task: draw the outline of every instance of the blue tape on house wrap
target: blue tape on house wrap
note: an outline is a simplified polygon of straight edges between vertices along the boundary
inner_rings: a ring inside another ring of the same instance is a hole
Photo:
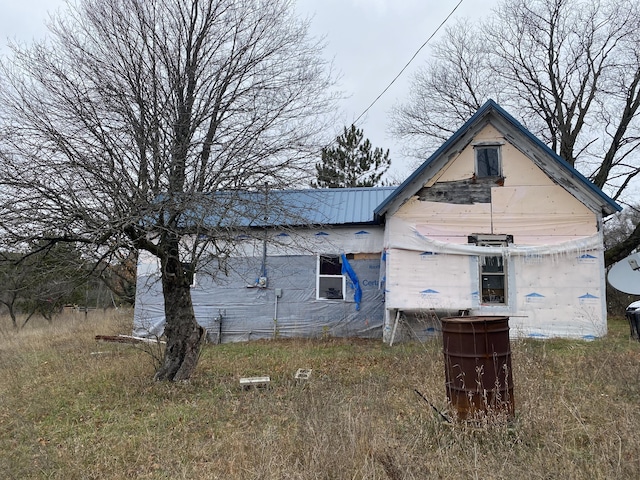
[[[342,254],[342,268],[341,272],[343,275],[347,275],[355,291],[354,295],[354,299],[356,306],[356,311],[360,311],[360,304],[362,296],[362,292],[360,284],[357,276],[355,272],[349,263],[345,254]]]

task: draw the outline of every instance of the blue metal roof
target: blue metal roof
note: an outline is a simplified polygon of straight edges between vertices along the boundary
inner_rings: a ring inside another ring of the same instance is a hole
[[[373,224],[377,223],[377,218],[374,214],[374,209],[395,191],[395,187],[363,187],[355,188],[281,190],[242,192],[223,191],[208,195],[199,204],[199,212],[206,212],[201,220],[208,226],[235,227],[260,227],[281,225],[292,226],[317,225],[344,225]],[[191,222],[198,222],[198,213],[191,214]]]
[[[360,188],[339,188],[311,190],[302,190],[287,192],[291,200],[304,204],[311,200],[313,207],[309,209],[307,214],[311,224],[323,223],[337,225],[375,223],[374,209],[395,191],[395,187],[364,187]]]
[[[384,215],[393,202],[404,194],[414,195],[423,186],[425,173],[435,161],[458,141],[473,127],[489,114],[493,113],[503,118],[511,127],[524,136],[547,155],[557,166],[560,174],[577,187],[582,187],[593,200],[600,205],[604,213],[612,213],[622,209],[616,202],[574,168],[555,152],[530,132],[521,124],[494,101],[490,99],[457,131],[445,142],[415,171],[390,195],[375,209],[376,216]]]

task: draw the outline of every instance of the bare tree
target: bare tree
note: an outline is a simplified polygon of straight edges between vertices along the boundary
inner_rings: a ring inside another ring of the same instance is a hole
[[[518,116],[524,125],[543,140],[563,158],[617,200],[624,201],[626,192],[640,171],[638,152],[640,138],[640,7],[635,0],[610,0],[598,2],[559,0],[503,0],[489,19],[470,26],[461,22],[447,30],[447,34],[434,48],[434,58],[415,76],[410,99],[395,109],[395,133],[417,141],[419,155],[423,155],[435,142],[453,131],[489,98],[493,98]],[[638,244],[640,230],[606,254],[607,264],[623,257]],[[425,109],[416,110],[422,103]]]
[[[28,47],[13,46],[13,57],[4,68],[4,83],[0,94],[2,138],[0,193],[0,234],[16,243],[38,236],[52,242],[79,242],[94,246],[102,261],[121,248],[145,249],[159,258],[165,306],[167,347],[164,361],[154,378],[173,381],[188,379],[196,365],[204,330],[195,321],[190,291],[190,276],[202,256],[223,257],[234,244],[228,229],[236,217],[257,217],[260,207],[245,204],[251,197],[234,193],[267,182],[274,188],[296,182],[309,174],[309,159],[325,139],[317,138],[324,115],[332,110],[332,79],[320,55],[322,46],[308,37],[307,24],[295,18],[290,0],[84,0],[51,22],[49,41]]]
[[[39,314],[51,323],[55,315],[61,312],[64,305],[77,303],[83,294],[90,271],[80,252],[71,244],[62,243],[58,244],[31,245],[28,251],[23,253],[13,252],[0,252],[0,303],[6,307],[15,329],[24,327],[35,314]],[[25,317],[20,326],[17,321],[18,312]]]
[[[21,310],[21,304],[24,298],[25,294],[28,294],[29,288],[27,281],[28,272],[23,269],[19,269],[15,268],[16,263],[20,261],[20,256],[12,253],[0,252],[0,304],[6,308],[15,329],[19,328],[17,315]]]
[[[460,21],[453,26],[445,28],[445,37],[434,46],[432,60],[414,74],[406,103],[394,106],[393,112],[392,132],[399,137],[405,139],[410,146],[405,152],[418,158],[423,157],[432,149],[436,148],[459,128],[485,101],[496,93],[494,76],[488,68],[491,49],[478,35],[479,28],[465,21]]]

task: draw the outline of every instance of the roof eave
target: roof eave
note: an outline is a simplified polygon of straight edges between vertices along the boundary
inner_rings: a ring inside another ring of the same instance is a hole
[[[413,196],[422,186],[425,180],[424,174],[432,164],[438,160],[472,129],[476,125],[480,123],[481,119],[489,113],[493,107],[498,105],[493,100],[489,100],[471,117],[424,162],[388,197],[375,209],[374,214],[381,217],[385,216],[393,204],[401,204]]]
[[[621,206],[585,177],[533,134],[494,101],[490,99],[458,130],[445,142],[389,196],[374,209],[374,216],[382,218],[391,210],[396,210],[411,197],[415,195],[429,177],[437,173],[437,169],[428,176],[428,169],[441,159],[459,142],[471,131],[483,125],[483,119],[492,114],[505,120],[514,130],[522,135],[545,154],[551,157],[558,165],[563,177],[569,181],[569,187],[581,191],[584,204],[606,216],[622,210]]]

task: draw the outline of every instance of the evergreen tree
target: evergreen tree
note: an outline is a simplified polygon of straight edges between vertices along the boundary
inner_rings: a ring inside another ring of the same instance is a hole
[[[363,131],[352,124],[350,128],[344,127],[344,132],[336,138],[337,145],[323,148],[321,162],[316,164],[317,180],[312,183],[312,187],[317,188],[370,187],[377,185],[382,185],[381,178],[390,167],[389,150],[384,151],[380,148],[373,149],[369,140],[364,138]]]

